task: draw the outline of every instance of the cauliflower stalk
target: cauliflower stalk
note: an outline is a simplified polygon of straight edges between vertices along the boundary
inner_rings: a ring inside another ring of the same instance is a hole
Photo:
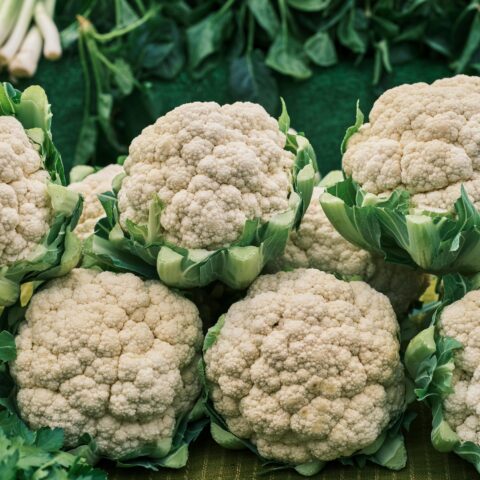
[[[124,164],[125,176],[108,198],[102,198],[107,217],[101,221],[101,232],[93,238],[92,252],[101,264],[118,269],[132,271],[151,278],[159,278],[167,285],[182,288],[201,287],[218,280],[236,289],[245,288],[257,277],[266,263],[284,250],[289,231],[299,223],[309,203],[314,184],[316,164],[313,150],[306,138],[290,130],[290,120],[284,108],[278,123],[259,105],[239,102],[221,106],[213,102],[194,102],[176,108],[145,129],[130,145],[129,154]]]
[[[272,272],[297,268],[315,268],[330,273],[336,274],[345,279],[355,279],[365,281],[378,291],[385,294],[390,300],[397,315],[404,315],[412,303],[417,300],[428,284],[426,275],[412,268],[387,263],[381,258],[348,242],[337,232],[328,219],[319,203],[319,199],[324,190],[324,185],[332,176],[339,181],[342,177],[341,172],[334,171],[329,173],[314,189],[311,202],[304,216],[299,228],[291,233],[284,254],[273,260],[268,266],[268,270]]]
[[[95,454],[135,466],[137,457],[143,457],[140,465],[163,466],[177,468],[185,465],[188,455],[188,443],[198,436],[206,421],[196,417],[201,409],[194,407],[201,388],[197,372],[203,338],[200,317],[194,304],[155,280],[144,281],[130,273],[101,272],[96,270],[74,269],[66,276],[54,280],[33,296],[15,339],[17,356],[10,362],[10,371],[16,386],[16,400],[21,417],[32,429],[60,427],[64,432],[66,446],[76,447],[86,432],[94,439],[96,446]]]
[[[399,352],[398,326],[394,312],[388,299],[361,281],[346,282],[314,269],[299,269],[260,277],[251,286],[244,300],[235,303],[209,332],[204,343],[204,370],[207,406],[212,422],[212,434],[215,440],[227,448],[248,447],[264,459],[295,467],[298,472],[308,475],[318,472],[326,462],[337,459],[347,462],[354,456],[360,463],[368,459],[393,469],[400,469],[405,465],[406,453],[400,428],[405,407],[405,391],[404,374]]]
[[[430,85],[423,83],[400,86],[387,91],[376,101],[370,113],[369,122],[363,124],[363,115],[357,105],[357,117],[355,125],[349,128],[342,144],[343,168],[348,178],[332,187],[320,198],[326,215],[335,227],[347,240],[392,262],[414,266],[435,274],[455,273],[471,274],[480,271],[480,215],[477,210],[480,205],[480,169],[478,145],[480,134],[480,77],[459,76],[438,80]]]
[[[22,301],[26,301],[36,286],[47,279],[65,274],[77,264],[81,251],[79,241],[72,233],[81,211],[82,201],[78,193],[66,190],[61,158],[52,141],[50,126],[52,116],[45,92],[38,86],[29,87],[22,93],[5,83],[0,85],[0,310],[15,303],[21,295]]]
[[[94,233],[94,229],[97,221],[105,215],[102,205],[98,197],[101,194],[112,190],[112,183],[115,178],[123,173],[123,169],[121,165],[115,164],[111,164],[97,171],[92,167],[82,165],[73,168],[70,174],[71,183],[67,186],[71,190],[77,192],[83,196],[84,200],[83,210],[74,233],[83,241],[88,237]]]
[[[480,274],[467,279],[456,273],[443,277],[444,294],[442,303],[433,316],[432,325],[420,333],[410,341],[405,354],[405,364],[410,375],[415,382],[417,398],[425,402],[432,410],[433,417],[431,438],[433,446],[441,452],[454,452],[474,465],[480,474],[480,401],[478,393],[480,386],[480,351],[478,343],[478,337],[480,330]]]

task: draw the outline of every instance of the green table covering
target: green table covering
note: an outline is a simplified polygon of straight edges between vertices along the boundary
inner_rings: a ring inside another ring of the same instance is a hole
[[[430,434],[431,418],[425,407],[415,405],[418,415],[413,422],[407,437],[408,463],[405,469],[399,472],[393,472],[369,463],[363,470],[334,463],[330,464],[320,473],[310,478],[317,480],[473,480],[479,477],[472,466],[453,454],[442,454],[434,450],[430,443]],[[139,469],[123,470],[114,468],[106,464],[101,466],[109,471],[109,480],[275,480],[299,480],[305,478],[292,471],[282,471],[261,475],[262,466],[255,456],[248,451],[234,451],[222,449],[210,438],[208,432],[204,432],[191,449],[188,465],[184,469],[177,471],[162,470],[158,472],[152,472]]]

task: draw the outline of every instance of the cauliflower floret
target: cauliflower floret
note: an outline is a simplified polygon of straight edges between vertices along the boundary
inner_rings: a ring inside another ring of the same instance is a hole
[[[67,445],[75,445],[84,432],[94,436],[101,454],[113,458],[121,458],[143,448],[154,448],[171,441],[176,419],[191,408],[200,391],[199,379],[193,373],[198,361],[202,342],[201,322],[196,307],[188,300],[174,293],[157,281],[143,281],[134,275],[81,269],[75,269],[68,276],[52,281],[33,297],[26,313],[26,321],[21,326],[16,340],[17,357],[10,367],[18,388],[17,401],[22,418],[34,429],[45,426],[64,428]]]
[[[322,187],[315,187],[310,204],[304,216],[299,229],[291,232],[284,254],[269,265],[268,269],[271,273],[282,269],[303,268],[313,268],[346,277],[358,277],[368,283],[382,293],[388,296],[396,313],[400,315],[406,313],[410,304],[417,299],[425,289],[428,284],[426,275],[409,268],[388,263],[366,251],[359,248],[348,242],[337,232],[328,219],[319,203],[319,199],[324,190]]]
[[[452,378],[453,393],[449,394],[444,401],[443,407],[446,420],[462,441],[470,441],[480,445],[480,317],[478,313],[480,309],[480,290],[475,290],[468,293],[461,299],[446,307],[441,314],[439,325],[440,335],[451,337],[462,343],[464,348],[456,352],[454,358],[455,369]]]
[[[365,191],[377,194],[388,193],[398,187],[404,188],[412,194],[412,205],[425,209],[438,209],[451,210],[463,184],[476,207],[480,208],[480,78],[460,75],[451,78],[437,80],[432,84],[420,83],[399,86],[386,91],[375,103],[370,113],[369,120],[350,139],[343,160],[343,168]]]
[[[145,129],[130,145],[129,155],[124,164],[126,175],[118,195],[118,206],[120,213],[120,223],[124,227],[127,219],[139,224],[147,224],[149,207],[153,196],[157,194],[164,207],[160,221],[166,240],[187,248],[203,248],[212,250],[229,245],[240,237],[246,220],[258,218],[266,222],[274,215],[288,208],[288,199],[291,189],[291,171],[294,160],[293,154],[284,150],[285,135],[279,131],[277,121],[268,115],[261,106],[251,103],[237,103],[221,106],[213,102],[196,102],[183,105],[173,110]]]
[[[17,261],[28,259],[33,254],[44,236],[48,232],[53,216],[53,211],[47,190],[47,186],[50,179],[48,172],[43,168],[41,157],[30,141],[21,123],[14,116],[0,116],[0,266],[10,265]]]
[[[374,442],[389,424],[404,408],[405,394],[404,375],[399,353],[398,326],[393,310],[387,298],[363,282],[344,282],[329,274],[313,269],[299,269],[260,277],[250,288],[245,299],[233,305],[229,310],[217,340],[205,353],[206,375],[210,385],[214,407],[224,418],[231,432],[254,443],[263,457],[296,464],[317,460],[326,461],[350,455]]]
[[[83,195],[84,199],[83,210],[75,231],[80,240],[84,240],[94,232],[94,228],[97,221],[105,215],[103,208],[98,198],[98,195],[111,190],[112,186],[112,182],[115,177],[123,171],[122,166],[115,164],[107,166],[95,173],[89,175],[79,182],[72,183],[67,187]]]

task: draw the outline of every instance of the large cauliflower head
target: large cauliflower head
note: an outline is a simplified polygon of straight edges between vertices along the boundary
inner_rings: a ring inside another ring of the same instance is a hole
[[[38,152],[29,139],[21,123],[14,116],[0,116],[0,266],[10,265],[18,261],[30,258],[49,229],[53,218],[53,211],[47,189],[50,178],[49,174],[43,167],[42,160]]]
[[[454,359],[455,368],[452,379],[453,392],[445,398],[443,406],[445,419],[462,441],[470,441],[480,445],[480,314],[480,290],[475,290],[468,293],[461,299],[446,307],[441,313],[439,326],[441,335],[451,337],[463,344],[464,348],[456,352]]]
[[[126,175],[118,195],[118,206],[120,213],[120,222],[124,228],[127,219],[139,224],[147,224],[150,203],[154,195],[158,196],[164,207],[160,221],[166,240],[187,248],[204,248],[210,250],[229,245],[240,237],[245,223],[249,219],[258,218],[266,222],[275,214],[286,210],[291,189],[291,172],[294,160],[293,154],[285,150],[285,135],[280,131],[276,120],[257,104],[240,102],[221,106],[213,102],[196,102],[183,105],[171,111],[144,130],[131,144],[129,154],[124,164]]]
[[[174,293],[157,281],[143,281],[132,274],[120,274],[81,269],[75,269],[67,276],[53,281],[33,297],[26,313],[26,322],[21,325],[16,341],[17,357],[10,368],[18,386],[17,402],[22,418],[34,429],[44,426],[64,428],[67,445],[75,445],[84,432],[94,436],[101,454],[113,458],[121,458],[146,449],[153,456],[160,455],[171,440],[177,418],[192,407],[200,391],[196,370],[202,341],[201,322],[196,307],[188,300]]]
[[[375,194],[388,193],[398,187],[404,188],[412,194],[413,205],[420,208],[452,210],[455,200],[460,196],[462,183],[476,207],[480,208],[480,77],[459,76],[438,80],[432,84],[420,83],[399,86],[385,92],[375,103],[369,115],[369,123],[365,123],[349,140],[347,149],[343,157],[343,169],[365,190]]]
[[[398,325],[392,308],[387,298],[363,282],[344,282],[329,274],[313,269],[300,269],[261,277],[250,287],[245,299],[235,304],[229,309],[217,340],[205,353],[206,375],[211,388],[211,395],[215,409],[223,416],[232,433],[254,443],[262,457],[295,464],[317,460],[326,461],[350,455],[374,442],[404,406],[404,374],[399,354]]]
[[[319,198],[324,191],[323,187],[315,187],[310,204],[304,216],[299,229],[291,232],[284,254],[269,265],[269,271],[277,271],[282,269],[303,268],[313,268],[346,277],[358,277],[389,297],[395,312],[400,315],[405,313],[412,302],[419,298],[421,294],[428,284],[426,275],[407,267],[387,263],[382,259],[348,242],[338,233],[328,219],[319,202]]]
[[[105,215],[102,205],[98,199],[98,195],[111,190],[113,179],[119,174],[123,172],[123,167],[117,164],[112,164],[84,178],[82,181],[72,183],[67,187],[83,195],[84,199],[83,210],[75,231],[75,232],[80,239],[84,240],[94,232],[94,228],[97,221]]]

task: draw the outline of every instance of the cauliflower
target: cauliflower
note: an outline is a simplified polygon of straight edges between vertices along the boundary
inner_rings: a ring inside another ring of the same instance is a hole
[[[376,101],[370,113],[369,122],[362,125],[363,115],[357,106],[356,124],[348,129],[342,144],[344,170],[348,177],[327,190],[321,197],[321,204],[328,218],[341,235],[352,243],[394,263],[411,266],[438,275],[455,272],[469,275],[480,271],[480,216],[477,209],[480,205],[480,154],[477,147],[480,140],[480,77],[457,76],[436,81],[431,85],[423,83],[400,86],[387,91]]]
[[[462,183],[476,207],[480,207],[480,153],[478,146],[480,139],[480,77],[459,76],[438,80],[431,85],[420,83],[392,88],[379,97],[369,114],[369,123],[365,123],[349,140],[343,159],[343,169],[367,192],[375,194],[389,193],[400,186],[410,192],[412,205],[425,209],[437,209],[452,210],[454,202],[459,198]]]
[[[200,392],[200,386],[196,372],[202,340],[201,322],[195,306],[157,281],[144,281],[130,273],[99,272],[95,270],[75,269],[66,276],[55,280],[33,296],[16,338],[17,356],[10,367],[18,388],[17,401],[21,417],[34,429],[44,426],[64,428],[66,445],[75,446],[84,432],[94,437],[100,454],[116,460],[145,455],[158,458],[169,453],[177,420],[191,409]]]
[[[84,204],[83,211],[75,231],[78,237],[83,240],[93,234],[97,221],[105,215],[103,208],[98,198],[99,194],[112,190],[112,182],[115,177],[123,172],[122,166],[117,164],[111,164],[94,173],[90,174],[80,181],[74,182],[69,184],[68,188],[83,195],[84,199]]]
[[[393,310],[387,298],[362,281],[344,282],[329,274],[313,269],[300,269],[260,277],[251,286],[244,300],[236,303],[228,311],[212,345],[204,346],[204,358],[207,383],[215,411],[222,416],[231,433],[254,444],[262,457],[290,464],[324,461],[350,456],[372,445],[403,411],[405,406],[405,392],[404,375],[399,353],[398,326]]]
[[[461,343],[463,347],[455,356],[455,368],[452,379],[452,386],[453,392],[444,398],[443,409],[446,421],[457,434],[461,442],[469,441],[480,445],[480,418],[479,411],[480,401],[479,397],[480,385],[480,347],[478,341],[480,334],[480,290],[475,290],[468,293],[461,299],[446,307],[441,314],[439,322],[439,334],[444,337],[450,337]]]
[[[50,129],[51,118],[50,107],[44,91],[38,86],[29,87],[22,93],[15,90],[9,84],[0,84],[1,109],[0,114],[0,310],[15,303],[20,296],[22,285],[65,273],[75,265],[80,255],[79,245],[71,232],[75,225],[81,206],[81,199],[77,193],[68,191],[64,186],[63,169],[60,157],[52,141]],[[23,282],[26,276],[30,282]]]
[[[267,269],[272,272],[284,269],[305,268],[314,268],[343,277],[361,279],[368,283],[375,289],[388,296],[396,313],[400,315],[405,314],[412,302],[417,300],[427,285],[426,275],[407,267],[387,263],[382,259],[350,243],[341,236],[330,223],[319,202],[319,198],[325,189],[318,185],[314,190],[311,202],[305,214],[299,229],[291,233],[284,254],[271,262]]]
[[[433,446],[441,452],[454,452],[466,460],[472,462],[480,474],[480,465],[477,460],[480,455],[480,365],[480,274],[467,278],[457,274],[442,277],[442,296],[440,306],[433,312],[432,325],[421,332],[410,341],[405,353],[405,362],[408,372],[415,384],[415,392],[419,400],[423,401],[431,408],[433,416],[431,437]]]
[[[0,214],[0,264],[9,266],[20,260],[25,260],[32,255],[49,229],[54,216],[47,188],[50,181],[49,173],[43,168],[42,160],[38,151],[28,137],[26,132],[19,120],[11,116],[0,116],[0,185],[1,207]]]
[[[156,264],[158,275],[165,284],[181,288],[202,287],[218,279],[236,289],[245,288],[256,278],[268,260],[283,250],[289,230],[298,223],[309,203],[315,176],[315,157],[309,142],[298,134],[289,132],[289,120],[285,110],[278,124],[260,105],[240,102],[221,106],[213,102],[193,102],[176,108],[149,126],[131,143],[128,156],[124,163],[125,175],[116,193],[118,201],[108,212],[112,227],[111,248],[99,239],[93,241],[93,251],[105,258],[110,255],[112,266],[121,261],[114,249],[123,246],[149,264]]]

